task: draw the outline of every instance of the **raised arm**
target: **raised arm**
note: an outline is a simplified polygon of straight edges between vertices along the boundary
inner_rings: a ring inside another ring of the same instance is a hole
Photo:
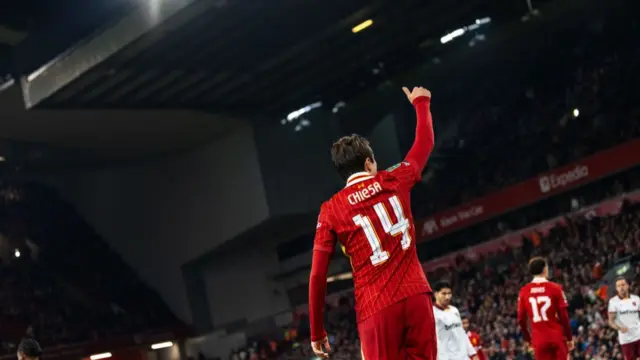
[[[405,160],[413,165],[418,174],[421,174],[434,147],[435,142],[432,118],[430,110],[431,93],[427,89],[420,87],[415,88],[410,92],[406,86],[403,90],[405,94],[414,107],[416,112],[416,132],[414,142],[405,159]]]

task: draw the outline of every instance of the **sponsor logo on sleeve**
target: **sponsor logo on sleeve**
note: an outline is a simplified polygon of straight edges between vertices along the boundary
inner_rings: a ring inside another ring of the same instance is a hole
[[[390,172],[398,168],[403,163],[399,163],[397,164],[396,164],[388,168],[387,171]]]
[[[397,164],[396,164],[388,168],[387,171],[389,172],[393,171],[401,166],[410,166],[410,163],[405,161],[402,162]]]

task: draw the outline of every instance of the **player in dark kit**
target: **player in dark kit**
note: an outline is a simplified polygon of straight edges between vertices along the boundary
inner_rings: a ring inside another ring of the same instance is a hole
[[[518,301],[518,322],[525,342],[532,345],[536,360],[567,360],[569,351],[573,350],[572,334],[569,321],[567,300],[560,285],[548,280],[549,271],[546,261],[538,256],[529,261],[529,271],[534,279],[520,290]]]
[[[406,88],[402,89],[415,108],[417,117],[416,135],[414,143],[404,161],[384,171],[378,172],[373,152],[367,140],[357,135],[343,137],[334,144],[331,151],[334,164],[346,183],[346,187],[322,204],[316,230],[309,288],[309,303],[312,346],[317,356],[328,357],[329,345],[323,323],[323,311],[329,261],[338,241],[352,264],[357,318],[363,356],[366,360],[435,359],[437,350],[430,286],[417,256],[414,222],[410,208],[410,190],[421,178],[421,174],[434,145],[434,138],[430,108],[431,93],[427,90],[419,87],[410,91]]]

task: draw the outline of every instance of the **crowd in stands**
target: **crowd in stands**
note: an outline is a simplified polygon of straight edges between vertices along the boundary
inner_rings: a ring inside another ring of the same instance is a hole
[[[539,254],[550,261],[553,280],[562,284],[568,298],[571,323],[577,346],[571,357],[576,360],[600,360],[621,359],[620,347],[617,342],[617,333],[607,326],[607,287],[603,285],[603,273],[621,259],[640,255],[640,203],[625,201],[618,214],[599,218],[579,215],[565,217],[565,224],[559,224],[536,237],[526,237],[521,247],[502,246],[497,252],[472,259],[460,257],[454,266],[441,268],[428,275],[432,282],[445,278],[453,284],[454,304],[471,319],[473,330],[481,335],[485,354],[491,359],[498,360],[532,359],[531,355],[525,351],[516,321],[517,294],[520,288],[530,280],[527,270],[528,259]],[[352,292],[345,292],[337,302],[328,302],[325,311],[325,323],[333,348],[332,359],[360,359],[360,353]],[[230,359],[279,359],[300,360],[313,358],[308,339],[308,322],[299,320],[285,329],[288,335],[295,328],[295,337],[282,337],[276,346],[274,342],[256,342],[233,353]],[[604,189],[594,192],[593,187],[580,190],[586,193],[596,193],[600,198],[590,198],[594,201],[622,195],[632,189],[640,189],[639,168],[593,185]],[[637,274],[631,280],[633,293],[640,291],[640,262],[631,273]]]
[[[570,304],[571,321],[577,345],[572,358],[616,359],[620,354],[615,332],[606,326],[606,294],[597,294],[602,273],[599,269],[607,269],[619,260],[628,256],[640,254],[640,207],[636,204],[627,204],[618,215],[594,219],[576,218],[570,219],[567,226],[555,226],[536,247],[532,242],[526,242],[524,247],[517,249],[505,249],[504,253],[475,263],[461,262],[456,269],[450,269],[445,276],[454,281],[457,306],[470,314],[477,329],[483,336],[486,350],[489,356],[496,359],[515,358],[523,351],[520,337],[516,322],[516,300],[519,288],[530,279],[525,269],[528,259],[535,255],[544,255],[553,265],[552,272],[554,280],[563,285]]]
[[[15,353],[15,346],[29,328],[46,348],[54,345],[96,341],[171,326],[176,323],[173,316],[157,295],[144,285],[130,268],[122,261],[75,211],[53,191],[45,187],[27,184],[5,184],[0,185],[0,309],[0,339],[4,353]]]
[[[434,213],[484,195],[623,142],[640,135],[640,109],[637,105],[634,88],[640,78],[636,70],[640,65],[640,49],[635,45],[640,35],[638,22],[620,21],[616,18],[607,18],[596,28],[579,28],[559,33],[542,49],[535,48],[528,54],[531,68],[523,69],[518,61],[506,68],[501,64],[481,70],[487,77],[475,79],[471,95],[468,85],[462,87],[462,93],[451,97],[458,102],[470,102],[475,106],[434,103],[435,115],[462,120],[454,142],[436,149],[447,158],[439,162],[431,181],[416,188],[413,195],[414,214],[418,217]],[[546,56],[551,53],[563,56]]]

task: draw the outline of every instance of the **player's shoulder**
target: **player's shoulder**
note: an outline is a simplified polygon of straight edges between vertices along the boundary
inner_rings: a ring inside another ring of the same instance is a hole
[[[532,283],[527,283],[523,285],[522,285],[519,291],[520,294],[524,294],[529,292],[532,285]]]
[[[630,299],[634,302],[640,302],[640,296],[632,294],[631,296],[630,294]]]
[[[545,283],[545,286],[551,289],[558,291],[563,291],[563,289],[562,285],[556,282],[548,281]]]
[[[323,213],[327,213],[333,211],[332,206],[333,208],[332,203],[335,196],[335,195],[323,202],[322,203],[320,206],[320,210],[321,214]]]
[[[447,312],[448,312],[455,315],[460,316],[460,312],[458,308],[457,307],[453,305],[449,305],[448,309],[447,307]]]
[[[619,304],[620,302],[620,298],[616,295],[615,295],[609,299],[608,302],[609,307],[615,306]]]
[[[332,219],[334,219],[335,208],[334,206],[333,197],[321,203],[320,210],[318,217],[318,223],[317,228],[320,228],[324,224],[330,224],[334,222]]]
[[[398,163],[391,166],[385,170],[381,171],[378,173],[381,177],[385,178],[386,177],[394,177],[401,176],[408,171],[413,170],[412,165],[409,161],[403,161]]]

